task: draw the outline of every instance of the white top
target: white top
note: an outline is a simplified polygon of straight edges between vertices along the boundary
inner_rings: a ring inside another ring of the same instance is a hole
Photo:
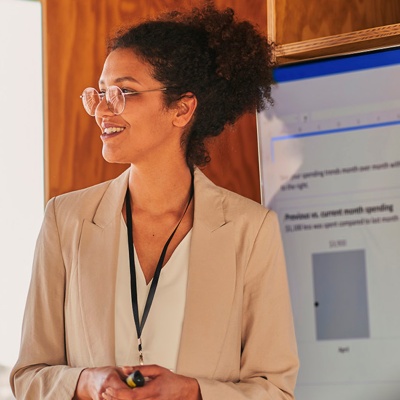
[[[190,245],[191,229],[178,246],[162,269],[155,294],[142,334],[142,343],[144,360],[144,364],[156,364],[175,371],[177,362],[185,307]],[[127,227],[122,216],[121,221],[119,252],[116,286],[115,321],[115,344],[116,364],[122,366],[131,366],[138,365],[139,358],[136,329],[133,316],[130,285],[130,272]],[[147,297],[152,281],[147,285],[137,256],[136,249],[134,251],[138,299],[139,319],[141,320]]]

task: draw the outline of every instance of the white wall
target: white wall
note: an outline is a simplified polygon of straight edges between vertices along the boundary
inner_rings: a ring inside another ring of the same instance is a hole
[[[0,204],[0,365],[11,366],[15,363],[18,353],[22,318],[30,276],[34,246],[43,215],[44,201],[43,132],[43,118],[41,20],[41,5],[38,1],[0,0],[0,137],[0,181],[1,185]],[[4,399],[5,395],[0,392],[0,399]]]

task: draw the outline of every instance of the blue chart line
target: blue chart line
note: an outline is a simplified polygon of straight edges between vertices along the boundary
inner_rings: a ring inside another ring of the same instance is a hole
[[[308,137],[325,135],[332,134],[342,133],[346,132],[366,129],[370,129],[389,126],[400,125],[400,120],[396,120],[394,121],[390,121],[373,124],[362,125],[345,127],[326,130],[310,132],[295,134],[281,136],[277,136],[270,139],[271,143],[271,160],[273,163],[275,159],[274,154],[274,142],[282,141],[286,140],[295,139],[299,139]]]

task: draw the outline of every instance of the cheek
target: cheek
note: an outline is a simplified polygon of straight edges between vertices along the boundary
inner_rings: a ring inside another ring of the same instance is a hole
[[[98,125],[101,130],[102,130],[101,125],[101,118],[95,116],[95,120],[97,125]]]

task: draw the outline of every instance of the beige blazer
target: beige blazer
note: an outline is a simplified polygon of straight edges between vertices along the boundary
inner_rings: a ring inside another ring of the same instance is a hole
[[[195,175],[195,205],[185,314],[177,367],[177,373],[198,378],[203,400],[292,399],[298,368],[298,361],[284,259],[277,218],[275,214],[256,203],[214,185],[197,169]],[[114,312],[116,272],[121,211],[128,183],[129,169],[117,178],[90,188],[57,197],[49,201],[37,243],[30,288],[24,318],[20,356],[11,374],[11,384],[17,399],[72,399],[80,371],[85,367],[115,365]]]

